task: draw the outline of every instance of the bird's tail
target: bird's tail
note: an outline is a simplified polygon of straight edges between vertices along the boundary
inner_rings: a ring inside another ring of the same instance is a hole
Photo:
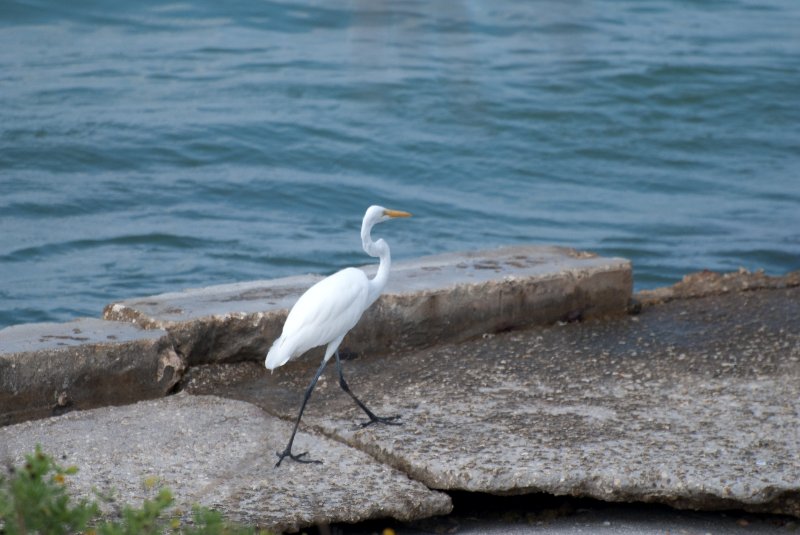
[[[286,344],[283,337],[279,337],[273,344],[267,354],[265,362],[266,369],[272,370],[285,364],[291,357],[291,344]]]

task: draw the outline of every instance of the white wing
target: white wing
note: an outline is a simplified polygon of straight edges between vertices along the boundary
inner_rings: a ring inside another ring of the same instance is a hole
[[[277,367],[290,358],[298,356],[312,348],[329,343],[345,334],[357,324],[367,305],[368,287],[368,279],[364,272],[355,268],[347,268],[320,281],[307,290],[299,299],[290,312],[284,325],[282,335],[275,343],[270,353],[281,347],[283,355],[282,362],[274,362],[272,367]]]

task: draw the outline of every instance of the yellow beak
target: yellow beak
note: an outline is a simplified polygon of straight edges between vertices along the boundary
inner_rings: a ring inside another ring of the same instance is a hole
[[[413,214],[403,211],[387,209],[385,210],[384,211],[384,215],[394,218],[403,217],[411,217],[412,215]]]

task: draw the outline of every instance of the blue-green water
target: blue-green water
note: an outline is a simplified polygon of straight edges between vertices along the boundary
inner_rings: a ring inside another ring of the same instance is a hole
[[[693,270],[763,269],[775,275],[800,268],[800,4],[797,0],[611,1],[306,1],[290,2],[188,0],[184,2],[85,0],[0,0],[0,325],[99,315],[103,305],[116,299],[221,283],[333,270],[370,260],[360,251],[358,229],[364,209],[372,202],[410,211],[417,217],[379,227],[397,258],[514,243],[560,244],[633,259],[637,288],[671,283]]]

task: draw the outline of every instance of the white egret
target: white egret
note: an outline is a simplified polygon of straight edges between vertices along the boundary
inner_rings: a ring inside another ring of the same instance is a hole
[[[308,453],[292,454],[291,449],[305,407],[318,380],[331,356],[335,354],[340,386],[371,419],[361,425],[366,426],[376,422],[397,425],[399,416],[385,417],[376,416],[351,391],[343,375],[338,348],[347,332],[355,326],[365,310],[377,300],[387,283],[391,262],[389,245],[382,239],[372,242],[371,231],[374,225],[394,218],[409,217],[409,213],[373,205],[367,209],[362,223],[361,234],[363,250],[369,255],[381,259],[375,278],[369,279],[362,270],[355,268],[346,268],[316,283],[301,296],[291,310],[285,322],[281,336],[272,344],[265,361],[266,368],[272,370],[301,355],[312,348],[327,344],[323,360],[307,389],[289,441],[284,451],[278,453],[277,468],[286,456],[298,462],[321,462],[304,458]]]

